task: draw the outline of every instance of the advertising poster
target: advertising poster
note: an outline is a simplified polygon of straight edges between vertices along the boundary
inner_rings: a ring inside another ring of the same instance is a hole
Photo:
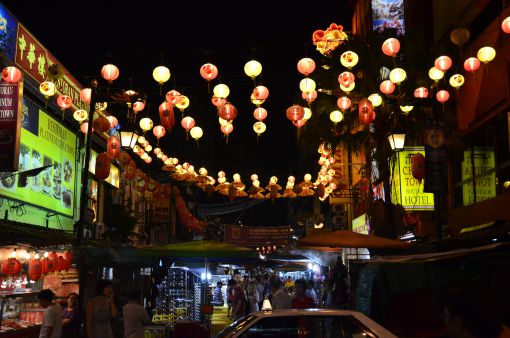
[[[367,220],[367,214],[363,214],[358,217],[353,219],[352,222],[352,232],[368,235],[370,229]]]
[[[224,240],[225,242],[243,246],[253,246],[276,245],[289,245],[290,230],[290,226],[272,227],[256,227],[229,225],[225,225],[224,230]]]
[[[0,83],[0,171],[9,172],[18,171],[18,158],[20,130],[21,114],[20,115],[21,110],[22,84]]]
[[[496,197],[496,184],[495,161],[495,154],[493,148],[483,148],[474,148],[472,153],[471,150],[464,150],[464,159],[462,163],[463,199],[463,204],[466,205]],[[473,189],[473,165],[474,163],[475,183],[475,189]],[[476,193],[476,201],[475,198],[475,191]]]
[[[0,194],[4,196],[34,205],[69,216],[73,216],[74,192],[76,173],[76,147],[77,139],[76,135],[55,120],[28,99],[23,99],[23,106],[19,158],[19,168],[20,172],[49,165],[53,166],[33,177],[28,177],[26,187],[18,187],[17,181],[20,176],[14,176],[0,181]],[[8,176],[6,173],[2,173],[2,177]]]
[[[386,29],[396,29],[398,34],[400,35],[404,34],[405,30],[404,23],[404,0],[371,0],[372,12],[372,25],[374,31],[382,32]]]
[[[0,2],[0,50],[6,55],[9,60],[13,61],[14,59],[16,48],[16,39],[18,26],[18,22],[15,16],[13,16]]]

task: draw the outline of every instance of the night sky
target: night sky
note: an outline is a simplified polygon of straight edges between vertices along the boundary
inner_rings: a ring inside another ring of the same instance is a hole
[[[288,175],[295,175],[300,182],[304,174],[309,171],[315,176],[317,169],[317,153],[305,152],[298,146],[296,128],[285,116],[285,110],[294,103],[303,104],[298,84],[302,76],[296,69],[297,60],[306,56],[317,59],[319,55],[312,43],[311,37],[314,30],[325,29],[333,22],[343,25],[345,30],[350,30],[354,1],[339,0],[308,3],[280,2],[276,8],[273,1],[211,1],[207,2],[191,1],[96,1],[74,2],[71,8],[68,1],[3,1],[4,5],[52,52],[73,75],[86,86],[92,78],[99,78],[101,67],[108,62],[119,66],[120,76],[114,85],[122,88],[140,90],[148,95],[148,109],[140,114],[149,116],[158,124],[157,108],[164,98],[159,96],[159,87],[152,77],[153,68],[162,64],[170,68],[172,77],[163,87],[163,94],[174,88],[190,98],[191,104],[186,111],[205,132],[198,146],[193,140],[186,141],[185,132],[180,125],[181,113],[176,109],[176,125],[160,144],[166,154],[194,164],[196,169],[204,165],[215,178],[218,170],[225,170],[230,182],[234,173],[239,172],[245,184],[250,186],[249,174],[256,172],[264,187],[272,175],[278,176],[280,184],[284,186]],[[258,139],[252,129],[254,105],[249,100],[254,86],[253,81],[244,74],[243,65],[252,58],[258,60],[263,66],[262,76],[256,80],[270,89],[269,98],[262,106],[268,110],[267,131]],[[219,127],[215,107],[211,104],[212,88],[220,80],[228,85],[231,93],[228,99],[238,108],[239,113],[227,145]],[[209,61],[219,68],[219,77],[211,83],[211,93],[199,73],[200,66]],[[151,168],[157,170],[162,162],[154,158]],[[154,147],[156,138],[148,137]],[[121,121],[123,117],[116,113]]]

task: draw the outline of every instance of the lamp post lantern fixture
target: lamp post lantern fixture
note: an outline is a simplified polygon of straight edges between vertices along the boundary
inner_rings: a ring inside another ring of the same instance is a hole
[[[406,134],[404,133],[393,133],[388,136],[388,140],[390,144],[391,149],[396,152],[401,151],[404,149],[405,139]]]

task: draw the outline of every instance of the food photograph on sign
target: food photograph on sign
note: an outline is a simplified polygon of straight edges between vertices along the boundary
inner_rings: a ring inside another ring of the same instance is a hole
[[[19,172],[46,166],[50,166],[37,175],[28,178],[26,186],[17,186],[18,175],[2,179],[0,183],[2,188],[1,195],[57,212],[69,216],[73,215],[73,207],[76,167],[76,145],[77,139],[76,135],[47,114],[28,99],[23,99],[23,106],[19,158]],[[1,177],[7,177],[9,173],[1,173]]]

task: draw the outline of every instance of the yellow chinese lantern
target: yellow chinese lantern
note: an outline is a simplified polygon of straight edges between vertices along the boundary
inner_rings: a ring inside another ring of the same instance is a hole
[[[370,100],[371,101],[373,106],[376,107],[381,105],[382,103],[382,97],[378,94],[376,93],[369,95],[368,100]]]
[[[394,68],[394,69],[390,71],[389,77],[390,81],[396,84],[400,84],[402,82],[406,79],[406,72],[401,68]]]
[[[307,107],[303,107],[303,108],[305,112],[303,119],[305,120],[309,120],[312,116],[312,112],[310,108]]]
[[[316,86],[316,84],[314,80],[309,78],[305,78],[301,80],[300,83],[299,87],[302,92],[312,92],[315,90]]]
[[[247,62],[244,67],[244,70],[246,74],[247,75],[253,79],[259,75],[262,71],[262,66],[259,62],[255,60],[250,60],[252,61]]]
[[[265,132],[267,128],[265,123],[258,121],[259,122],[255,122],[253,126],[253,129],[257,135],[259,135]]]
[[[176,107],[178,108],[182,111],[189,107],[190,101],[188,97],[182,94],[181,99],[177,104],[176,102]]]
[[[329,118],[330,116],[330,120],[336,124],[342,121],[343,119],[343,113],[338,110],[334,110],[336,111],[331,112]]]
[[[153,74],[152,74],[155,81],[159,83],[161,85],[169,80],[171,75],[170,71],[167,67],[163,66],[158,66],[153,70]]]
[[[140,136],[138,139],[138,143],[142,144],[145,143],[146,140],[144,136]]]
[[[144,148],[147,153],[149,153],[153,149],[151,145],[150,144],[148,145]]]
[[[410,105],[406,105],[404,106],[400,106],[401,111],[406,114],[407,114],[413,110],[414,106]]]
[[[191,127],[190,133],[191,137],[196,140],[198,141],[203,135],[203,131],[201,127],[196,126],[192,128]]]
[[[229,124],[230,124],[227,120],[223,119],[220,117],[218,117],[219,122],[220,126],[225,126]]]
[[[344,86],[340,84],[340,89],[345,92],[349,92],[353,90],[355,87],[355,82],[353,82],[348,86]]]
[[[482,62],[487,63],[491,61],[495,58],[496,54],[496,52],[494,48],[487,46],[479,49],[477,53],[477,58]]]
[[[79,122],[82,122],[88,119],[88,113],[86,110],[80,109],[81,110],[76,110],[73,114],[74,119]]]
[[[252,93],[250,98],[251,100],[251,101],[254,105],[259,106],[265,102],[265,100],[257,99],[255,97]]]
[[[148,158],[150,156],[148,154],[144,152],[140,157],[143,161],[144,160]]]
[[[449,82],[452,87],[457,88],[461,87],[464,84],[465,80],[463,75],[459,74],[455,74],[450,77]]]
[[[433,67],[429,70],[428,74],[431,79],[437,82],[438,81],[444,77],[444,72],[439,69],[435,68],[437,67]]]
[[[146,117],[144,118],[142,118],[139,123],[141,129],[145,132],[151,130],[153,127],[153,122],[150,118]]]
[[[55,95],[55,92],[56,88],[54,83],[50,81],[45,81],[40,84],[39,89],[42,95],[43,94],[47,100],[48,97]]]
[[[340,61],[343,66],[347,68],[351,68],[355,66],[358,63],[359,59],[358,55],[355,52],[351,51],[347,51],[343,53],[340,58]]]
[[[227,98],[230,93],[229,87],[227,85],[223,84],[219,83],[221,84],[216,85],[213,89],[214,96],[218,98]]]

